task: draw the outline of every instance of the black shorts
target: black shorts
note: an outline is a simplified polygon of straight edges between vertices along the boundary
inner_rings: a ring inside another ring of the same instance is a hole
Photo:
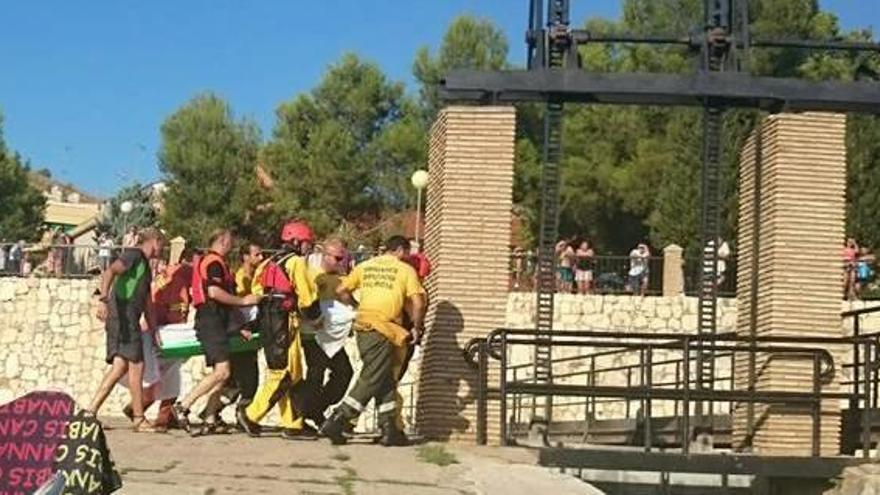
[[[142,335],[140,324],[140,314],[121,303],[117,309],[114,304],[109,308],[105,325],[106,335],[106,362],[111,365],[116,355],[130,362],[139,363],[144,361]]]
[[[212,367],[219,363],[228,362],[230,358],[229,339],[227,334],[228,318],[225,318],[213,312],[200,312],[196,314],[195,325],[197,337],[202,346],[204,353],[207,366]]]

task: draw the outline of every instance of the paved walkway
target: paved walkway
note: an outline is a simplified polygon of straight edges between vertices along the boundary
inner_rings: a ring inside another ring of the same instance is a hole
[[[339,447],[332,446],[326,441],[288,441],[277,437],[249,438],[244,433],[191,439],[178,431],[164,435],[134,434],[121,423],[111,421],[107,435],[113,457],[125,483],[121,493],[139,495],[173,492],[177,495],[219,495],[243,493],[287,494],[392,495],[464,495],[475,494],[534,495],[548,493],[563,495],[600,493],[590,486],[571,477],[536,466],[534,453],[524,449],[468,447],[433,444],[402,448],[384,448],[361,442]],[[441,466],[436,464],[446,453],[458,463]]]

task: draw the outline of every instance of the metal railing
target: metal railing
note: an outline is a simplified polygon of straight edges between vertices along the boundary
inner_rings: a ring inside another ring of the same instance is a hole
[[[2,244],[0,248],[0,276],[26,276],[72,278],[89,277],[98,274],[112,262],[122,250],[122,246],[99,246],[70,244],[60,245],[27,245],[18,247],[13,244]]]
[[[821,451],[821,406],[824,401],[847,400],[861,416],[859,431],[863,455],[867,458],[872,443],[871,428],[872,405],[876,405],[878,349],[878,336],[858,336],[837,338],[761,337],[754,339],[729,335],[703,337],[695,335],[594,332],[568,332],[554,339],[554,347],[603,349],[607,351],[554,360],[556,365],[584,359],[592,360],[622,352],[633,353],[639,357],[636,363],[617,366],[618,370],[639,370],[631,375],[638,377],[625,384],[599,385],[598,374],[612,369],[598,370],[594,360],[586,373],[574,373],[588,377],[581,383],[563,383],[566,373],[554,375],[560,380],[552,384],[537,384],[517,373],[523,366],[508,366],[508,360],[514,346],[535,347],[540,339],[532,329],[498,329],[485,338],[472,340],[467,349],[468,357],[479,371],[477,436],[481,443],[486,443],[488,400],[498,401],[500,405],[500,434],[502,445],[511,442],[510,428],[522,420],[516,414],[508,415],[511,398],[515,412],[523,396],[575,397],[588,404],[607,399],[639,403],[644,450],[651,451],[653,442],[652,422],[654,418],[652,410],[654,401],[672,401],[676,404],[677,435],[682,453],[687,454],[694,427],[705,421],[705,417],[695,414],[695,403],[713,403],[727,403],[730,411],[742,404],[792,405],[808,408],[812,424],[812,456],[819,456]],[[717,359],[744,359],[750,355],[760,355],[764,361],[779,359],[800,359],[812,361],[812,391],[738,389],[731,376],[716,378],[730,383],[729,390],[699,389],[694,372],[697,350],[714,351]],[[863,356],[852,364],[861,370],[841,393],[822,390],[830,380],[836,366],[830,350],[837,346],[853,346]],[[675,379],[665,382],[655,380],[655,368],[662,365],[676,365]],[[497,387],[489,387],[489,357],[501,362]],[[754,433],[754,408],[749,407],[745,440],[749,442]],[[678,356],[659,360],[653,359],[661,352]]]
[[[640,294],[644,291],[645,295],[662,295],[663,277],[663,257],[649,257],[648,269],[642,276],[630,277],[631,260],[629,256],[593,256],[591,270],[579,270],[574,266],[568,274],[557,270],[557,285],[559,293],[579,293],[579,281],[590,279],[588,294]],[[537,255],[530,252],[515,252],[510,253],[510,277],[509,290],[521,292],[535,291]],[[564,288],[565,281],[570,285],[569,289]]]

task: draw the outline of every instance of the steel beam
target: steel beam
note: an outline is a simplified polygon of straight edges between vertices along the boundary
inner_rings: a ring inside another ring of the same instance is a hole
[[[880,113],[880,82],[816,82],[778,78],[758,77],[734,73],[702,73],[687,75],[652,73],[640,73],[626,74],[612,73],[601,74],[570,70],[537,69],[529,71],[452,71],[441,84],[441,97],[450,102],[510,103],[525,101],[545,102],[558,99],[568,102],[627,105],[704,106],[709,99],[725,107],[756,108],[772,112],[791,111],[824,111]]]
[[[836,477],[846,467],[863,464],[865,460],[849,457],[790,457],[774,456],[711,454],[695,454],[685,455],[670,453],[651,453],[633,450],[599,449],[546,448],[539,450],[539,464],[544,466],[606,470],[626,470],[658,472],[720,474],[737,475],[754,475],[775,477],[796,478],[828,479]]]

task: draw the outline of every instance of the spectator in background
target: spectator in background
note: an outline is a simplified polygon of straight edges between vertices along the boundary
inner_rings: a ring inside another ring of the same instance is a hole
[[[365,261],[368,257],[368,253],[367,253],[365,245],[360,244],[354,254],[353,259],[352,268]]]
[[[862,289],[874,278],[874,268],[875,256],[869,248],[862,246],[859,252],[855,272],[854,297],[860,298]]]
[[[718,241],[719,245],[717,253],[717,285],[718,287],[722,286],[726,279],[727,262],[731,255],[731,250],[728,243],[719,237]]]
[[[856,295],[855,291],[857,279],[856,268],[859,252],[859,247],[854,238],[848,238],[845,242],[843,251],[844,267],[844,289],[846,299],[851,300],[855,299]]]
[[[24,245],[24,241],[22,239],[10,247],[8,255],[9,272],[21,275],[23,273],[22,264]]]
[[[122,246],[124,248],[130,248],[134,247],[138,245],[138,241],[139,235],[137,226],[131,226],[128,230],[124,236],[123,235]]]
[[[7,257],[8,253],[5,239],[0,239],[0,273],[5,273],[7,269]]]
[[[573,290],[574,278],[574,271],[575,253],[573,248],[568,240],[561,240],[556,244],[555,253],[558,260],[558,266],[557,270],[558,276],[558,292],[571,294]]]
[[[60,239],[60,259],[62,275],[67,274],[72,274],[74,271],[74,266],[73,239],[67,232],[61,232]]]
[[[99,238],[98,242],[99,244],[99,249],[98,253],[100,266],[102,271],[108,267],[112,258],[112,253],[113,241],[104,232]]]
[[[648,284],[650,251],[646,243],[642,242],[637,245],[630,253],[630,267],[628,275],[627,291],[632,294],[638,294],[645,297]]]
[[[584,295],[590,293],[592,284],[594,269],[594,261],[595,253],[590,241],[584,238],[580,243],[575,253],[576,258],[575,267],[575,279],[577,283],[579,293]]]

